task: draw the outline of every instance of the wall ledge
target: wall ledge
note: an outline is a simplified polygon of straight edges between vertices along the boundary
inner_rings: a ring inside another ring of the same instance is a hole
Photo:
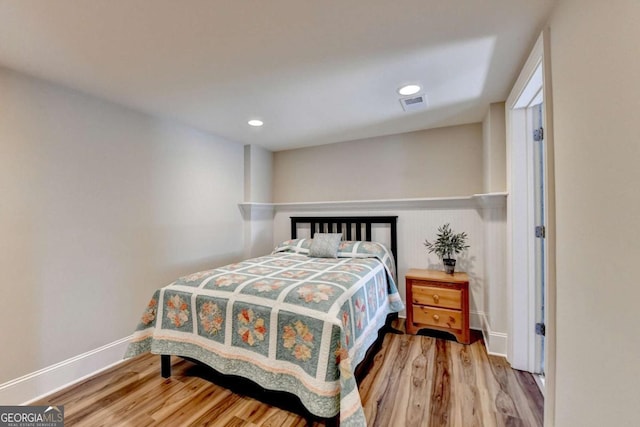
[[[257,214],[268,214],[272,215],[275,209],[275,205],[271,203],[248,202],[238,203],[238,205],[245,219],[251,219]]]
[[[434,198],[383,199],[370,200],[331,201],[309,202],[267,203],[248,202],[240,203],[239,206],[245,215],[258,211],[264,212],[269,211],[312,211],[359,210],[381,210],[404,209],[423,209],[427,208],[434,209],[466,208],[470,209],[504,207],[506,203],[507,192],[495,193],[476,194],[469,196]]]
[[[479,207],[484,209],[489,208],[501,208],[506,207],[506,202],[508,193],[504,192],[495,192],[497,193],[492,193],[476,194],[472,196],[476,201]]]

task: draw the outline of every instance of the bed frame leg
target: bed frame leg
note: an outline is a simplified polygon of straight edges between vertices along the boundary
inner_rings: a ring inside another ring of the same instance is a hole
[[[169,378],[171,375],[171,356],[169,355],[161,355],[161,376],[164,378]]]
[[[388,333],[404,335],[404,332],[400,330],[396,329],[392,327],[392,321],[397,319],[398,317],[398,313],[390,313],[387,318],[385,325],[382,327],[381,332],[383,334]]]

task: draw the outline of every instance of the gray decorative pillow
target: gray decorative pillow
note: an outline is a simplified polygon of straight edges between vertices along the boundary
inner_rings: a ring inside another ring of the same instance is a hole
[[[337,258],[338,248],[342,237],[342,233],[315,233],[311,244],[309,248],[309,257],[330,258]]]

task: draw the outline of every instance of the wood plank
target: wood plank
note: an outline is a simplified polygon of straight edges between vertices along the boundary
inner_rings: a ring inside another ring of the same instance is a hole
[[[371,369],[358,385],[368,426],[484,426],[542,426],[543,398],[531,374],[513,370],[503,358],[487,355],[482,338],[478,336],[469,345],[427,336],[386,334],[381,349],[374,358]],[[248,396],[240,389],[228,390],[234,380],[223,380],[201,366],[177,357],[172,358],[172,377],[166,380],[160,377],[160,357],[148,354],[139,356],[75,385],[46,397],[35,404],[65,405],[65,423],[69,426],[129,425],[134,426],[171,425],[191,425],[243,427],[326,426],[326,421],[306,418],[309,414],[302,414],[280,405],[279,401],[288,398],[265,399],[262,395]],[[401,319],[395,321],[394,328],[403,330],[405,325]]]
[[[430,399],[424,399],[424,396],[428,395],[432,387],[432,382],[429,378],[433,378],[434,365],[433,361],[435,352],[435,339],[427,337],[419,337],[420,348],[416,346],[419,350],[418,355],[412,361],[410,382],[411,390],[408,400],[407,405],[406,419],[404,424],[408,427],[416,427],[421,426],[429,411],[430,407]]]
[[[399,385],[401,373],[405,368],[407,362],[409,350],[409,335],[395,335],[391,336],[391,341],[397,341],[397,351],[391,351],[393,362],[387,362],[388,372],[385,376],[385,386],[378,391],[375,402],[375,415],[372,420],[368,418],[368,423],[374,426],[380,426],[384,427],[392,425],[392,415],[394,406],[396,403],[396,395]]]
[[[391,341],[394,340],[393,335],[389,334],[384,337],[383,343],[380,349],[373,358],[371,365],[367,374],[359,383],[359,393],[363,402],[373,400],[370,397],[371,391],[380,388],[374,385],[375,382],[385,378],[385,374],[379,374],[381,369],[392,366],[392,362],[386,362],[387,355],[391,352],[389,350],[392,346]],[[402,321],[402,319],[396,319],[397,324]],[[397,343],[400,341],[393,341]]]
[[[258,401],[253,399],[248,399],[249,404],[244,410],[242,417],[248,422],[257,425],[261,425],[265,418],[265,414],[271,409],[273,408]]]
[[[522,396],[530,408],[531,415],[534,417],[536,425],[543,425],[544,402],[544,398],[534,378],[530,373],[517,370],[513,370],[520,387],[524,392]]]
[[[498,412],[503,415],[505,420],[512,420],[508,422],[513,422],[512,418],[519,419],[520,417],[516,406],[512,396],[508,395],[508,380],[506,368],[506,361],[502,363],[505,359],[489,355],[488,358],[490,363],[490,367],[494,377],[500,388],[497,391],[495,399],[495,405]]]
[[[479,410],[481,414],[483,425],[487,427],[494,427],[497,425],[493,394],[489,389],[493,384],[497,388],[497,383],[486,375],[491,372],[488,366],[488,359],[481,357],[487,353],[484,345],[480,345],[476,342],[466,347],[465,356],[461,355],[461,359],[468,357],[470,362],[473,367],[473,378],[469,377],[469,372],[463,367],[464,373],[461,379],[457,377],[457,381],[462,381],[466,384],[472,383],[477,388],[478,392]],[[461,361],[461,365],[467,363]]]
[[[476,384],[476,371],[475,366],[472,360],[471,346],[465,345],[451,345],[452,373],[452,394],[456,397],[452,401],[453,408],[452,412],[453,420],[452,425],[457,425],[473,427],[481,427],[485,424],[483,420],[482,413],[483,408],[480,390]]]
[[[443,340],[436,340],[435,369],[431,394],[431,401],[429,417],[429,426],[434,427],[444,427],[449,426],[451,391],[450,387],[451,383],[451,372],[450,343]]]

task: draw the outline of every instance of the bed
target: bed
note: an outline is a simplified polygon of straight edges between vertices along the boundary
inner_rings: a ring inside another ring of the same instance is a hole
[[[389,316],[405,308],[396,288],[395,273],[397,266],[396,217],[291,217],[291,239],[280,243],[272,254],[185,276],[156,291],[144,311],[124,357],[132,357],[149,351],[161,355],[163,377],[170,376],[170,354],[193,359],[223,374],[245,378],[268,390],[294,394],[308,411],[317,417],[339,420],[340,425],[366,426],[356,380],[356,368],[379,343]],[[377,223],[389,229],[391,251],[384,245],[371,241],[372,229]],[[316,246],[324,238],[331,238],[330,232],[344,237],[335,251],[326,256]],[[302,226],[316,240],[298,237],[298,229]],[[319,254],[323,257],[309,257],[310,252]]]

